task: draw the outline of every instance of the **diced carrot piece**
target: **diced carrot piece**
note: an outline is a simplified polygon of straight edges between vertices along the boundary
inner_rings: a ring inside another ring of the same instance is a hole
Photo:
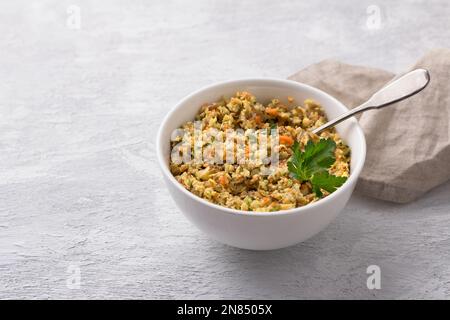
[[[264,197],[262,200],[262,202],[264,205],[270,202],[270,198],[268,197]]]
[[[224,186],[228,185],[228,181],[229,183],[227,176],[223,175],[221,176],[220,176],[218,180],[221,185]]]
[[[294,144],[294,140],[291,137],[283,135],[279,135],[281,136],[279,137],[280,143],[290,146]]]
[[[277,116],[278,114],[278,110],[275,108],[267,108],[266,107],[265,112],[271,116]]]
[[[262,120],[260,115],[256,115],[255,118],[255,123],[259,125],[262,123]]]

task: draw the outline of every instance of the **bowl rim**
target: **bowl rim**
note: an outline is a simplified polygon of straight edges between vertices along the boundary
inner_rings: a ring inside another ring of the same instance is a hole
[[[174,184],[176,188],[193,200],[213,209],[217,209],[225,213],[236,215],[242,215],[256,217],[267,217],[285,215],[300,214],[331,201],[345,191],[351,184],[357,180],[365,162],[366,152],[366,143],[363,131],[355,117],[352,117],[346,120],[354,124],[356,134],[362,145],[362,155],[360,159],[356,164],[345,183],[334,192],[324,198],[304,206],[283,210],[267,212],[258,212],[233,209],[210,202],[198,196],[184,188],[175,178],[170,171],[169,167],[164,158],[162,147],[162,132],[169,122],[169,120],[175,112],[191,98],[205,91],[226,85],[240,82],[248,84],[256,82],[270,84],[276,83],[279,85],[292,85],[297,86],[301,89],[307,89],[326,96],[336,104],[345,110],[349,110],[344,104],[329,94],[319,89],[306,84],[291,80],[267,77],[261,77],[257,78],[241,78],[219,82],[204,86],[187,95],[178,102],[171,109],[165,116],[158,130],[156,141],[156,148],[157,160],[162,171],[167,180]]]

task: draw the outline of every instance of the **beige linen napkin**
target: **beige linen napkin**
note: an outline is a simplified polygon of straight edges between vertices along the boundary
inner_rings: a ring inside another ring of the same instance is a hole
[[[450,49],[436,49],[428,53],[410,69],[423,68],[430,70],[431,81],[426,89],[413,97],[384,109],[368,111],[362,114],[359,119],[367,140],[367,155],[365,165],[358,182],[357,189],[368,196],[394,202],[405,203],[416,199],[434,187],[450,179]],[[366,100],[376,91],[396,76],[392,73],[372,68],[350,65],[332,60],[327,60],[311,66],[293,75],[289,79],[312,85],[319,88],[337,98],[349,108],[353,108]]]

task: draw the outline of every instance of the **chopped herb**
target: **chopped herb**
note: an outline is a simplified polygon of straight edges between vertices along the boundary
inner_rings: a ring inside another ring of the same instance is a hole
[[[334,152],[336,148],[336,143],[330,139],[322,139],[315,143],[309,140],[302,152],[300,149],[299,143],[297,141],[292,145],[293,154],[287,165],[291,176],[303,182],[310,181],[313,191],[319,198],[323,195],[321,189],[325,190],[332,193],[346,181],[347,177],[340,177],[329,174],[328,169],[332,166],[335,161]]]
[[[275,122],[270,121],[269,124],[270,122],[270,129],[275,129],[275,131],[278,127],[277,123]]]

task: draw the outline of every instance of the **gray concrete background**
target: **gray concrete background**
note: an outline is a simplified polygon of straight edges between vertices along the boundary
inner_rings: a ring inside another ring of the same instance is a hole
[[[429,49],[437,47],[450,47],[450,9],[447,1],[201,1],[0,1],[0,298],[238,298],[271,298],[284,299],[307,298],[449,298],[450,291],[450,182],[437,188],[418,201],[407,205],[396,205],[354,195],[345,210],[327,229],[312,239],[294,247],[272,252],[249,252],[225,246],[209,239],[191,225],[176,208],[162,183],[154,152],[154,139],[159,124],[166,113],[178,100],[195,89],[213,82],[240,77],[267,76],[284,78],[310,64],[328,58],[383,68],[396,72],[404,70]],[[368,290],[366,268],[373,263],[381,267],[381,290]],[[81,8],[81,29],[73,29],[70,10],[69,4]],[[380,28],[372,28],[372,11],[367,12],[368,5],[377,5],[381,13]],[[69,283],[78,269],[82,280],[78,289]]]

